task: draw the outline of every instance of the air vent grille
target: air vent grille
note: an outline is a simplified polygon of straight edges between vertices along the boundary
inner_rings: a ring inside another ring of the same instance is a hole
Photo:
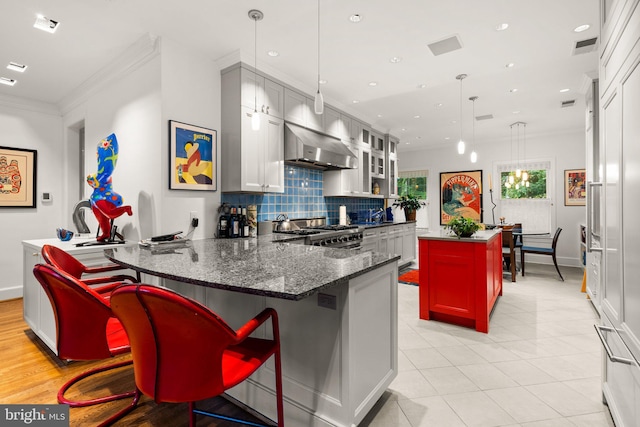
[[[573,55],[583,54],[586,53],[596,51],[598,47],[597,43],[598,39],[597,37],[592,38],[575,42],[573,49]]]
[[[576,101],[574,100],[569,100],[565,101],[562,101],[561,106],[561,108],[565,108],[574,106]]]
[[[476,121],[487,120],[492,119],[494,118],[492,114],[488,114],[484,115],[478,116],[475,117]]]
[[[457,35],[451,36],[441,40],[428,44],[429,49],[430,49],[434,56],[437,56],[457,50],[462,48],[462,44],[458,36]]]

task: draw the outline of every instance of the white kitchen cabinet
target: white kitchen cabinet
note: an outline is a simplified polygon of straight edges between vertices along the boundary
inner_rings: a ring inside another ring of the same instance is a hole
[[[247,94],[252,92],[248,86],[256,74],[238,66],[222,71],[222,115],[221,138],[221,186],[223,192],[271,192],[280,193],[284,192],[284,123],[282,117],[284,101],[278,87],[273,86],[271,80],[265,77],[264,106],[265,115],[259,112],[261,120],[260,129],[256,131],[251,128],[251,119],[254,113],[253,102]]]
[[[40,339],[57,355],[57,348],[56,344],[57,334],[55,319],[50,301],[45,291],[33,274],[33,269],[36,264],[46,264],[41,254],[42,247],[46,244],[57,246],[74,256],[84,264],[91,267],[110,264],[104,256],[104,249],[116,246],[121,248],[122,244],[79,247],[74,246],[77,243],[94,239],[81,239],[75,238],[67,242],[62,242],[57,239],[47,239],[23,241],[23,314],[25,322]],[[122,271],[112,272],[112,274],[127,274],[135,277],[135,272],[124,269]],[[132,245],[137,243],[133,242],[124,245]]]
[[[387,134],[385,137],[385,152],[387,169],[386,174],[386,184],[384,190],[384,194],[389,198],[394,198],[398,196],[397,188],[398,166],[397,151],[399,143],[399,139],[391,135]]]
[[[351,197],[371,197],[371,180],[369,172],[369,148],[361,146],[357,144],[350,144],[346,146],[358,157],[358,168],[327,171],[323,172],[323,195],[327,197],[340,197],[344,196]]]
[[[410,263],[416,259],[416,248],[417,244],[416,235],[416,223],[400,223],[381,226],[367,227],[363,232],[362,251],[372,251],[381,253],[401,255],[399,265],[405,265]]]
[[[342,123],[342,119],[341,115],[339,111],[329,106],[325,105],[323,116],[324,116],[324,133],[335,137],[345,141],[344,134],[344,127]]]
[[[640,137],[640,69],[640,9],[637,1],[629,0],[608,1],[601,0],[602,11],[599,94],[601,160],[603,167],[601,200],[598,206],[593,204],[587,208],[599,209],[602,219],[602,264],[600,289],[601,323],[598,327],[603,344],[603,358],[602,387],[605,400],[609,407],[615,425],[619,427],[640,427],[640,288],[639,284],[640,270],[640,230],[636,225],[640,200],[637,196],[637,190],[640,185],[640,146],[637,142]]]
[[[305,100],[306,104],[306,108],[305,110],[307,114],[306,119],[306,127],[313,130],[320,132],[324,132],[324,114],[315,114],[314,99],[306,97]]]
[[[241,83],[240,89],[241,105],[273,117],[283,118],[284,94],[284,87],[277,83],[248,69],[242,67],[230,72],[240,73]]]
[[[346,115],[341,113],[340,116],[341,119],[339,124],[340,128],[340,138],[344,141],[354,143],[358,140],[352,137],[352,125],[353,119]]]
[[[289,88],[285,88],[284,93],[284,120],[319,132],[325,133],[324,114],[315,114],[314,107],[314,100],[301,93]]]

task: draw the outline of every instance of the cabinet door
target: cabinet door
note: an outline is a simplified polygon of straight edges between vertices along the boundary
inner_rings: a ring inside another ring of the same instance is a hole
[[[344,114],[341,114],[340,121],[340,127],[339,136],[343,141],[347,141],[353,143],[358,139],[353,138],[351,133],[352,125],[352,119]]]
[[[306,120],[305,116],[306,106],[306,97],[299,93],[285,87],[284,97],[285,120],[302,126],[306,126]]]
[[[363,195],[371,194],[371,175],[369,170],[370,154],[370,150],[366,148],[360,147],[358,151],[360,155],[359,160],[358,176],[359,178],[358,187]]]
[[[356,120],[351,120],[350,137],[351,142],[354,143],[361,143],[362,139],[362,133],[364,128],[364,124]],[[368,139],[368,134],[367,137]]]
[[[265,78],[264,83],[263,95],[265,108],[265,113],[271,116],[282,119],[284,116],[284,87],[281,85]]]
[[[403,226],[402,241],[402,259],[405,261],[412,261],[416,259],[416,248],[417,242],[415,232],[415,227],[407,225]]]
[[[247,191],[262,192],[264,180],[264,152],[265,150],[263,142],[265,133],[269,126],[264,122],[268,122],[270,117],[263,115],[260,130],[254,131],[251,127],[251,118],[253,114],[253,110],[244,106],[242,109],[241,132],[242,137],[241,142],[241,191]],[[233,165],[226,165],[223,167],[238,167]]]
[[[316,114],[314,108],[314,99],[310,98],[306,98],[306,107],[305,111],[306,115],[306,127],[320,132],[324,132],[324,114]]]
[[[341,117],[339,111],[325,105],[324,114],[324,132],[328,134],[337,138],[343,139],[343,131]]]
[[[264,192],[284,193],[284,121],[275,117],[266,116],[266,128],[264,132],[265,139],[264,144],[265,153],[264,158]]]
[[[262,76],[257,76],[254,72],[241,67],[240,71],[241,79],[241,105],[249,108],[253,110],[261,111],[262,106],[264,103],[264,86],[265,80]]]
[[[389,185],[388,192],[388,197],[397,197],[397,159],[392,157],[389,159],[388,180]]]

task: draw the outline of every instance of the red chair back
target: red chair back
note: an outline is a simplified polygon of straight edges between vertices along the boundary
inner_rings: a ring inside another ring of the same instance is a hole
[[[34,275],[45,291],[52,305],[56,324],[56,336],[58,356],[63,359],[86,360],[98,360],[129,351],[129,342],[119,321],[113,314],[107,302],[96,292],[76,278],[49,265],[37,264],[33,270]]]
[[[47,263],[59,270],[67,273],[80,280],[85,270],[85,266],[74,257],[63,250],[57,247],[50,245],[44,245],[41,252],[44,259]]]
[[[151,397],[157,402],[183,402],[200,400],[221,394],[225,389],[223,374],[223,354],[236,337],[236,332],[225,322],[208,308],[196,302],[164,289],[148,285],[124,285],[114,291],[111,298],[111,306],[113,311],[120,319],[130,339],[134,366],[136,384],[143,393]]]

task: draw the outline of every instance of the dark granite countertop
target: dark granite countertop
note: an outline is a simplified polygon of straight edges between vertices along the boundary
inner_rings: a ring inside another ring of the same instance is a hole
[[[397,261],[400,256],[305,245],[289,242],[293,239],[288,235],[264,235],[257,238],[227,239],[208,239],[183,242],[147,248],[137,246],[106,249],[105,256],[116,263],[141,272],[186,283],[264,296],[293,300],[299,300],[330,287],[345,283],[351,279],[384,265]],[[295,240],[300,240],[300,236],[293,236]]]
[[[365,228],[365,229],[374,228],[386,227],[400,225],[410,224],[414,224],[417,222],[415,221],[407,221],[403,222],[392,222],[370,223],[365,223],[357,224],[359,223],[354,223],[355,225],[359,225]]]

